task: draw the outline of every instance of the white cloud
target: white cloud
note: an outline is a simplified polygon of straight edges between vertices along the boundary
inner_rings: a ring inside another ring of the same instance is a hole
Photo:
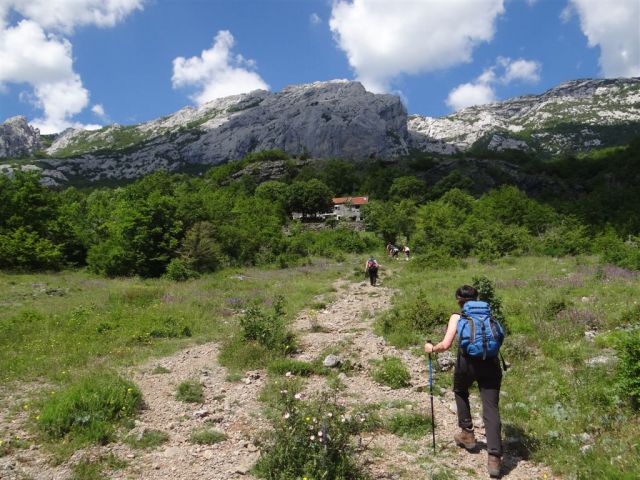
[[[580,17],[581,28],[587,39],[590,47],[600,46],[600,57],[599,62],[602,74],[606,77],[629,77],[640,76],[640,0],[570,0],[571,4]]]
[[[476,105],[480,105],[497,101],[494,85],[507,85],[515,81],[530,83],[536,83],[540,81],[541,66],[540,62],[520,58],[515,60],[505,57],[498,57],[495,64],[487,69],[472,82],[462,84],[451,90],[445,102],[453,111]]]
[[[104,122],[110,122],[110,118],[109,117],[105,111],[104,106],[101,104],[94,104],[91,109],[92,113],[99,119]]]
[[[101,27],[111,26],[135,9],[142,7],[142,0],[0,0],[0,94],[4,83],[27,84],[32,88],[32,92],[20,92],[21,99],[27,99],[43,112],[43,116],[31,122],[45,133],[55,133],[70,127],[82,127],[79,123],[72,121],[72,117],[87,107],[89,103],[89,91],[84,87],[80,77],[73,69],[72,44],[59,33],[71,32],[76,25],[95,25]],[[8,25],[10,12],[16,12],[24,18],[14,25]],[[99,127],[95,125],[86,125],[87,128]]]
[[[245,59],[241,54],[232,55],[231,50],[235,42],[233,35],[228,31],[219,31],[214,40],[213,46],[209,49],[202,51],[200,56],[195,56],[190,58],[178,57],[173,60],[173,71],[172,82],[173,88],[192,86],[198,87],[200,91],[191,97],[197,104],[202,104],[217,98],[243,93],[259,89],[269,89],[269,87],[259,75],[252,70],[255,66],[255,61]]]
[[[100,27],[112,27],[135,10],[142,10],[144,0],[3,0],[10,7],[22,15],[33,20],[46,29],[55,29],[70,33],[76,26],[93,25]]]
[[[540,80],[540,75],[541,65],[539,62],[520,59],[513,61],[507,58],[508,59],[501,58],[499,60],[506,71],[501,79],[501,83],[508,84],[514,81],[522,81],[526,83],[538,83]]]
[[[312,25],[318,25],[322,23],[322,21],[321,17],[315,12],[310,15],[309,20]]]
[[[491,86],[483,83],[465,83],[453,89],[449,94],[446,103],[449,107],[456,111],[470,106],[490,103],[496,100],[495,92]]]
[[[410,0],[396,0],[390,3],[377,0],[335,0],[329,24],[337,44],[346,53],[349,63],[354,70],[358,79],[370,90],[375,92],[388,91],[394,78],[402,74],[412,74],[443,69],[470,61],[474,47],[480,43],[489,41],[493,38],[496,18],[504,11],[504,0],[464,0],[431,2]]]

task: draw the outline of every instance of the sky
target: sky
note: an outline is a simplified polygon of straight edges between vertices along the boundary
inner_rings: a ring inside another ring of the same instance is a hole
[[[276,92],[288,85],[335,79],[360,80],[369,92],[399,94],[410,113],[440,117],[464,107],[545,91],[564,81],[579,78],[640,77],[640,0],[0,0],[0,120],[22,114],[43,133],[54,133],[69,128],[94,128],[113,123],[127,125],[150,120],[190,105],[197,106],[216,98],[264,88]]]

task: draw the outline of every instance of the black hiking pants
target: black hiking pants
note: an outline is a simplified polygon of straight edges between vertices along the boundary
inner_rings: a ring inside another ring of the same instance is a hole
[[[377,285],[376,284],[378,272],[377,268],[369,268],[368,271],[369,276],[370,280],[370,284],[373,286]]]
[[[469,430],[473,429],[473,424],[471,416],[469,401],[469,389],[474,382],[478,382],[482,404],[482,412],[486,435],[488,453],[500,457],[502,456],[501,428],[501,422],[499,410],[499,398],[502,376],[502,372],[498,358],[484,360],[467,357],[459,353],[457,357],[454,375],[454,391],[457,409],[458,423],[461,428]]]

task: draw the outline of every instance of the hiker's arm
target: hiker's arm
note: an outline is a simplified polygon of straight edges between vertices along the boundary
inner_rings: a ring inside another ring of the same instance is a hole
[[[447,330],[443,339],[440,343],[433,345],[429,343],[426,343],[424,348],[426,353],[436,352],[440,352],[448,350],[451,346],[455,337],[457,330],[457,325],[459,318],[459,314],[453,314],[450,318],[448,323]]]

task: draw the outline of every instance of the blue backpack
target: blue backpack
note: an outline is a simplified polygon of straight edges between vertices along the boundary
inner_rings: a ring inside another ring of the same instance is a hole
[[[504,328],[493,317],[488,303],[481,301],[467,301],[464,306],[461,312],[457,327],[457,332],[461,351],[466,355],[470,357],[486,359],[497,357],[505,336]]]

